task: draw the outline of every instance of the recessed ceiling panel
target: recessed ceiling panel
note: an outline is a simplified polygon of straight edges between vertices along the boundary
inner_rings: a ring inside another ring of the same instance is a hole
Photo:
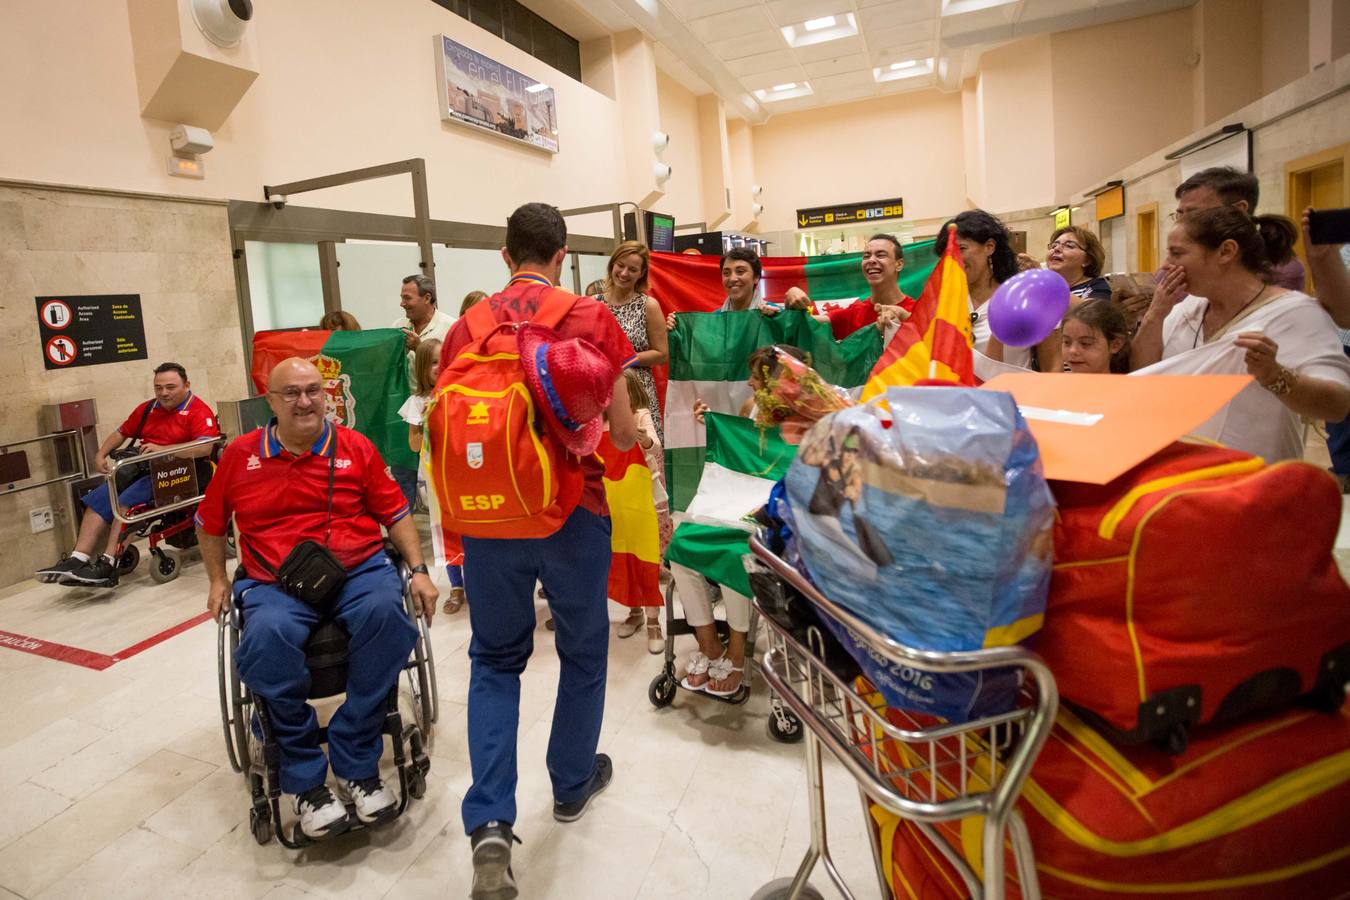
[[[826,60],[808,63],[804,67],[808,76],[814,79],[821,76],[832,75],[845,72],[861,71],[868,68],[868,60],[863,54],[858,53]]]
[[[761,5],[760,0],[663,0],[664,5],[669,8],[686,21],[717,14],[735,9],[753,7]]]
[[[769,90],[775,87],[792,83],[800,84],[808,80],[804,71],[799,66],[793,66],[744,77],[740,80],[748,90]]]
[[[730,61],[726,64],[728,69],[737,76],[747,76],[786,67],[797,65],[797,60],[790,50],[782,50],[747,57]]]
[[[831,16],[839,16],[853,11],[852,0],[774,0],[767,4],[770,13],[778,25],[797,25]]]
[[[690,21],[688,26],[700,40],[706,43],[769,30],[775,26],[762,6],[728,11]]]
[[[794,53],[799,61],[804,63],[820,61],[855,53],[861,53],[863,46],[861,40],[856,37],[842,39],[795,49]]]
[[[786,50],[786,44],[779,30],[771,30],[708,43],[706,47],[722,60],[732,60],[780,50]]]

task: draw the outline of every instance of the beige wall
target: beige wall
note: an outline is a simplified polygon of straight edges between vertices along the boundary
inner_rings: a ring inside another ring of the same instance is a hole
[[[1079,198],[1082,192],[1100,185],[1110,173],[1193,130],[1191,96],[1194,73],[1186,58],[1192,52],[1190,10],[1184,10],[1057,34],[1050,36],[1054,100],[1055,184],[1057,203]]]
[[[1195,111],[1195,123],[1214,121],[1262,96],[1262,21],[1261,0],[1201,0],[1192,7],[1194,28],[1193,43],[1200,55],[1196,80],[1198,106]]]
[[[765,189],[761,230],[793,229],[796,208],[897,197],[904,198],[906,218],[936,217],[965,206],[965,176],[962,163],[962,110],[960,93],[923,92],[885,97],[833,107],[775,116],[765,124],[753,128],[755,177]]]
[[[670,146],[662,154],[663,161],[672,167],[672,176],[665,186],[665,195],[655,206],[659,211],[675,216],[677,223],[704,221],[702,144],[697,98],[680,84],[658,71],[657,83],[658,91],[660,128],[671,136]]]
[[[48,431],[38,414],[44,404],[93,397],[98,405],[101,438],[120,425],[135,404],[152,396],[152,369],[161,362],[172,360],[186,366],[194,390],[213,405],[247,396],[224,206],[0,186],[0,306],[11,313],[0,320],[0,343],[9,351],[0,356],[0,441],[24,439]],[[148,360],[45,371],[33,298],[42,295],[139,293],[145,324]],[[28,509],[43,505],[61,506],[61,490],[55,487],[0,497],[0,587],[20,580],[70,547],[62,528],[34,536],[29,533]],[[39,470],[41,451],[29,447],[35,475]]]
[[[1261,24],[1262,30],[1261,63],[1262,94],[1268,94],[1309,72],[1309,0],[1265,0],[1261,4]]]
[[[751,229],[754,222],[751,193],[752,185],[757,183],[754,137],[752,128],[745,120],[728,118],[727,123],[728,149],[731,175],[731,216],[724,224],[725,230],[735,231]],[[785,201],[766,195],[764,201],[767,214],[770,206],[777,206]]]
[[[208,176],[201,182],[166,175],[170,123],[140,118],[126,3],[121,0],[17,0],[6,5],[4,27],[0,29],[0,82],[12,87],[0,93],[0,121],[5,123],[6,140],[0,141],[0,177],[230,199],[262,199],[262,185],[420,156],[427,159],[432,216],[437,218],[496,223],[526,199],[545,200],[566,207],[624,200],[623,157],[614,135],[620,133],[617,103],[426,0],[383,0],[379,3],[345,3],[339,16],[324,0],[293,0],[255,5],[260,76],[225,125],[215,132],[216,148],[204,157]],[[432,35],[443,33],[555,88],[562,152],[556,156],[439,119]],[[410,215],[407,180],[391,179],[308,195],[301,203]],[[509,169],[512,190],[503,190],[499,174]]]
[[[976,132],[965,136],[966,141],[977,141],[976,155],[983,158],[982,191],[971,196],[978,206],[991,210],[1007,210],[1055,204],[1055,172],[1059,155],[1056,142],[1050,37],[1038,35],[983,55],[977,91]]]

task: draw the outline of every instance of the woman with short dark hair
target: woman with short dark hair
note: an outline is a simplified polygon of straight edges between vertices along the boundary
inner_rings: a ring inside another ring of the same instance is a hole
[[[1107,280],[1101,276],[1105,265],[1105,250],[1097,236],[1091,231],[1081,226],[1067,226],[1058,229],[1052,234],[1047,250],[1046,268],[1056,272],[1068,283],[1072,297],[1077,298],[1074,302],[1089,299],[1111,299],[1111,287]]]

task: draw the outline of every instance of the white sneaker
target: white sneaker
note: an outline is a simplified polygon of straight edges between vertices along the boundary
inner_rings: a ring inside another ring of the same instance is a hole
[[[339,796],[353,803],[358,817],[362,823],[371,824],[389,821],[398,815],[398,800],[394,792],[376,775],[370,778],[354,780],[348,780],[340,777],[336,779]]]
[[[308,837],[315,840],[320,840],[345,832],[350,826],[350,821],[344,804],[335,798],[326,785],[322,785],[295,797],[295,810],[300,819],[300,830]]]

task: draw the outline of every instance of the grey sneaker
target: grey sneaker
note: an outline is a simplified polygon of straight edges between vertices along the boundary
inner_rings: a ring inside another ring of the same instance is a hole
[[[42,583],[56,583],[63,576],[83,566],[87,563],[72,556],[65,556],[59,562],[37,570],[34,575],[35,579]]]
[[[518,893],[510,863],[513,842],[519,843],[520,839],[514,836],[510,824],[498,821],[491,821],[474,830],[471,836],[472,862],[474,874],[470,900],[514,900]]]
[[[295,797],[295,810],[300,819],[300,829],[305,836],[313,840],[322,840],[347,831],[350,826],[350,821],[344,804],[334,797],[327,785],[321,785]]]
[[[613,775],[612,761],[608,755],[601,753],[596,755],[594,773],[585,796],[578,800],[566,803],[555,801],[553,814],[556,821],[563,822],[571,822],[580,818],[585,812],[592,799],[609,786]]]
[[[59,577],[58,583],[66,586],[89,587],[117,587],[119,576],[116,566],[104,557],[100,556]]]

